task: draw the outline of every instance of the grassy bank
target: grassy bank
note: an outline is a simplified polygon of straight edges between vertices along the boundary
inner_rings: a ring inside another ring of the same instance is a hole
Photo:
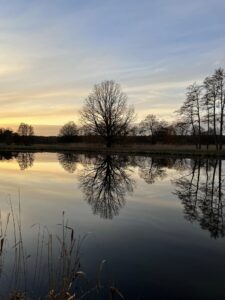
[[[73,144],[44,144],[22,145],[11,144],[11,145],[4,144],[0,144],[0,151],[12,151],[19,152],[17,151],[36,152],[65,152],[69,151],[83,153],[102,153],[113,154],[117,153],[120,154],[143,155],[159,154],[160,155],[183,156],[187,157],[190,156],[197,156],[210,157],[225,158],[225,147],[223,150],[219,151],[216,150],[215,146],[211,145],[207,151],[206,146],[202,146],[202,150],[196,149],[195,145],[175,145],[157,144],[155,145],[143,144],[115,145],[108,149],[105,145],[99,144],[93,144],[75,143]]]

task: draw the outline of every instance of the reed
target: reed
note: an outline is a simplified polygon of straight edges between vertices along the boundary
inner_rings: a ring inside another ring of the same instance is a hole
[[[7,300],[61,300],[84,299],[90,296],[98,297],[103,289],[108,291],[108,299],[113,299],[116,294],[119,298],[124,299],[122,293],[115,287],[111,285],[106,285],[101,282],[101,274],[105,263],[104,259],[100,264],[97,274],[96,282],[92,283],[88,280],[87,275],[81,270],[80,255],[82,245],[86,237],[77,235],[74,230],[69,224],[64,211],[62,213],[62,222],[56,226],[60,229],[58,233],[54,234],[50,232],[47,227],[36,224],[31,225],[31,229],[36,230],[34,251],[29,252],[25,245],[23,237],[22,209],[19,192],[18,210],[16,210],[12,202],[10,195],[8,195],[9,207],[9,211],[4,218],[0,210],[0,283],[4,273],[5,288],[2,294],[0,294],[0,299]]]

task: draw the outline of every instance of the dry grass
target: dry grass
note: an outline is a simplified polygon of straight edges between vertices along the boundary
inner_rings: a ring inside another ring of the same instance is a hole
[[[9,195],[9,212],[3,218],[0,210],[0,281],[3,273],[8,278],[7,291],[0,295],[0,299],[5,300],[75,300],[84,299],[91,294],[97,297],[103,289],[108,291],[108,299],[113,299],[116,295],[123,300],[124,298],[120,291],[115,287],[111,285],[104,286],[101,281],[101,274],[105,261],[102,261],[98,269],[96,283],[90,283],[85,273],[81,271],[80,260],[80,252],[82,244],[86,236],[81,237],[77,235],[72,227],[70,227],[63,211],[62,216],[62,222],[56,225],[59,230],[57,234],[53,235],[45,226],[41,227],[40,224],[34,224],[30,227],[36,230],[35,254],[29,253],[29,249],[26,249],[23,239],[23,226],[22,221],[20,195],[19,197],[18,210],[15,210]],[[43,290],[43,285],[46,290],[46,295],[38,295],[32,293],[36,290]],[[9,260],[14,264],[10,264],[11,268],[7,265],[7,255],[10,256]]]
[[[193,156],[218,157],[225,158],[225,147],[222,151],[217,151],[214,145],[211,145],[207,151],[206,146],[202,146],[202,149],[198,149],[193,145],[183,145],[161,144],[139,144],[119,145],[115,145],[109,148],[102,144],[71,143],[72,144],[36,144],[27,146],[21,145],[13,145],[0,144],[1,151],[13,151],[17,152],[21,151],[32,152],[65,152],[69,151],[81,153],[105,153],[112,154],[119,153],[117,154],[145,155],[158,154],[163,155],[167,155],[189,157]]]

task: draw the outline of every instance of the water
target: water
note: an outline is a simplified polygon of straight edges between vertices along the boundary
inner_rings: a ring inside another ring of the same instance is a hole
[[[49,289],[59,286],[57,282],[61,276],[57,271],[68,272],[60,267],[64,258],[61,251],[63,230],[67,231],[66,242],[76,239],[74,249],[77,247],[78,236],[86,236],[75,259],[76,268],[86,273],[89,283],[81,277],[73,288],[80,294],[94,286],[100,278],[103,287],[99,294],[89,294],[86,299],[108,299],[109,287],[114,286],[128,299],[224,299],[225,295],[225,211],[224,180],[225,171],[224,162],[220,160],[180,159],[168,158],[88,155],[41,153],[33,154],[23,153],[17,154],[3,153],[0,158],[0,188],[2,235],[7,222],[7,214],[10,213],[7,231],[0,254],[0,292],[2,297],[11,291],[25,289],[34,298],[45,295]],[[12,214],[15,218],[16,234],[16,242],[13,224]],[[98,272],[101,261],[103,266],[99,277]],[[13,208],[13,214],[10,208],[10,200]]]

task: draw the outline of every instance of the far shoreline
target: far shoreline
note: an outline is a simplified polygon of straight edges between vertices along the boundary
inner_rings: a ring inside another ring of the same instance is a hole
[[[182,145],[160,144],[151,145],[147,144],[136,144],[118,145],[114,145],[109,148],[102,144],[71,143],[61,144],[34,144],[30,145],[6,144],[0,144],[0,152],[8,151],[15,152],[73,152],[80,153],[107,154],[130,155],[140,155],[149,156],[153,155],[168,156],[188,158],[189,157],[196,157],[225,158],[225,148],[219,151],[215,147],[214,145],[211,145],[208,150],[204,144],[201,149],[196,149],[195,145]]]

